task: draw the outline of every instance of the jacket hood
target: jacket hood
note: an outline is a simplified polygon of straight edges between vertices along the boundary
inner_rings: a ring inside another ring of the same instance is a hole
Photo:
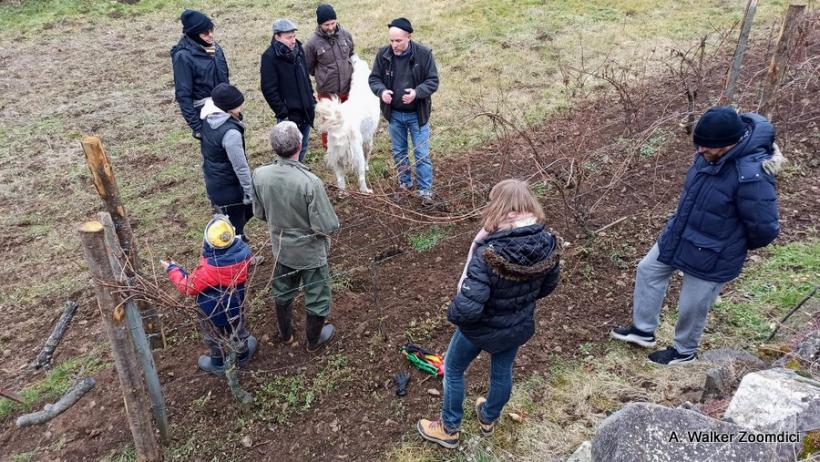
[[[553,268],[558,261],[559,254],[555,240],[544,228],[542,224],[535,224],[494,233],[486,238],[481,244],[485,246],[482,254],[489,267],[498,274],[507,279],[523,281],[542,276]]]
[[[194,41],[190,37],[183,35],[180,39],[178,43],[173,47],[170,52],[172,59],[175,54],[182,50],[187,50],[193,54],[199,54],[205,56],[209,56],[203,47]],[[213,45],[216,47],[216,43]]]
[[[231,115],[225,112],[219,108],[213,103],[212,98],[207,98],[207,99],[200,112],[200,119],[207,121],[211,129],[217,129],[230,119]],[[237,123],[244,126],[242,121],[238,119]]]
[[[237,236],[232,244],[226,248],[218,249],[211,246],[207,242],[203,244],[203,251],[202,256],[207,259],[209,264],[218,267],[227,266],[239,263],[249,259],[252,255],[250,249],[244,241],[242,241],[241,237]]]

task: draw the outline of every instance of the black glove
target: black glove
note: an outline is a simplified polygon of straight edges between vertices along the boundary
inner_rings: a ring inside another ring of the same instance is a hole
[[[400,371],[393,376],[394,381],[396,389],[396,396],[405,396],[407,393],[407,386],[411,378],[410,374],[404,371]]]

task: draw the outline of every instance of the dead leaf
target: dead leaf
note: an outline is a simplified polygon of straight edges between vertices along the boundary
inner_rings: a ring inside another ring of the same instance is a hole
[[[431,388],[426,390],[429,395],[435,396],[437,397],[441,395],[441,394],[437,389]]]
[[[511,413],[513,412],[509,413],[508,412],[508,417],[509,417],[514,421],[518,423],[523,423],[524,419],[522,416],[516,413]]]

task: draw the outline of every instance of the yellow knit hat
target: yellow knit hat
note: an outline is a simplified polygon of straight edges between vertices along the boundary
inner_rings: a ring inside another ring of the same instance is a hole
[[[206,242],[213,247],[218,249],[225,248],[231,245],[235,238],[235,231],[227,216],[223,215],[215,214],[213,219],[205,226],[204,237]]]

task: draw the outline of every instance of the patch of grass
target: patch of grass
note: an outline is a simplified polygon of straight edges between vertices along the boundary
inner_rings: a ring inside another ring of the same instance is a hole
[[[408,240],[410,245],[418,252],[423,252],[431,249],[449,233],[452,228],[449,226],[434,226],[427,230],[419,233],[414,233],[408,234]]]
[[[0,419],[4,418],[12,413],[30,410],[41,403],[58,399],[72,386],[75,374],[82,370],[84,375],[91,375],[110,366],[110,364],[100,361],[98,353],[88,353],[88,354],[69,359],[56,366],[49,371],[44,379],[30,386],[19,393],[24,402],[22,404],[0,397]]]
[[[787,312],[820,281],[820,241],[809,241],[769,247],[769,255],[759,264],[749,264],[736,284],[736,291],[738,295],[716,304],[713,310],[719,320],[726,323],[730,333],[756,340],[764,339],[771,331],[773,323]]]
[[[308,378],[303,375],[279,375],[261,385],[255,393],[255,400],[260,408],[257,412],[257,417],[261,420],[283,425],[293,416],[309,411],[317,400],[336,389],[340,385],[352,379],[352,370],[349,366],[349,358],[341,354],[330,357],[322,370],[314,378]]]
[[[671,134],[665,130],[659,129],[639,148],[639,157],[643,160],[653,157],[668,139],[670,138]]]
[[[34,456],[34,452],[26,452],[24,453],[19,453],[14,455],[10,457],[10,462],[28,462],[32,460]]]

